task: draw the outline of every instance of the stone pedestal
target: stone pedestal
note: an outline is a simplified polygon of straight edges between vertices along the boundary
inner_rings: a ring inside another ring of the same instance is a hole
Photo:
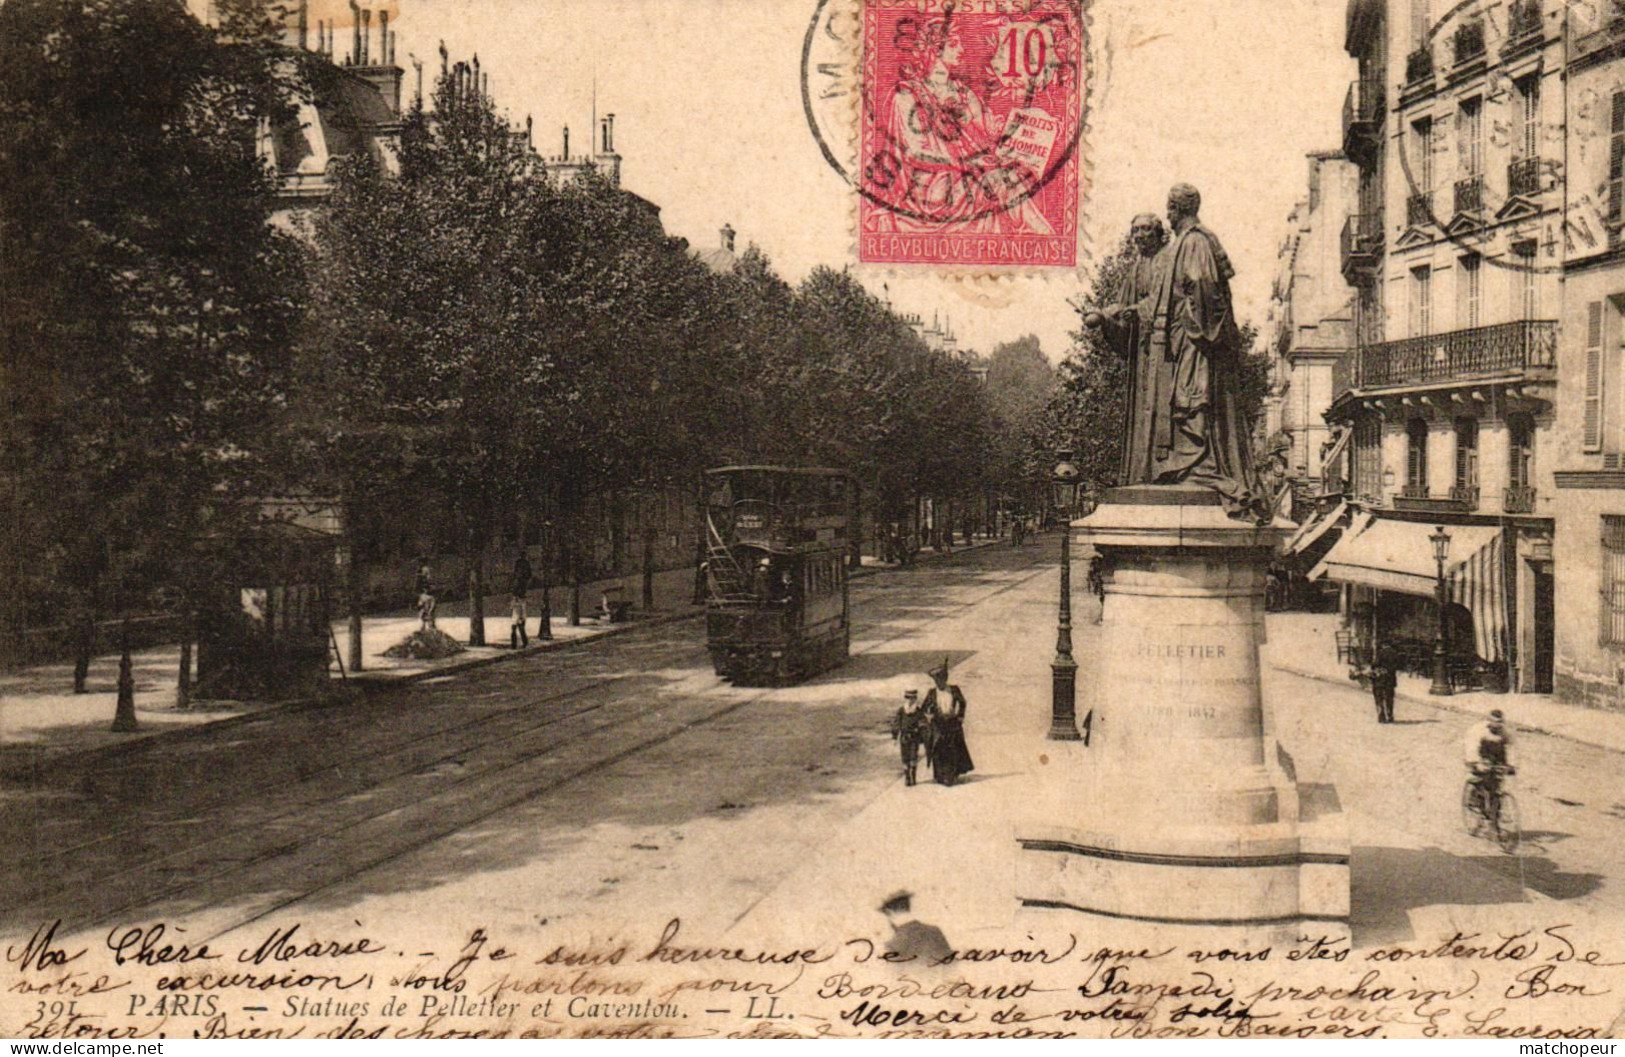
[[[1276,743],[1261,700],[1258,648],[1263,641],[1266,568],[1291,525],[1259,526],[1227,518],[1214,492],[1189,486],[1145,486],[1113,490],[1091,515],[1073,524],[1079,542],[1092,544],[1107,561],[1106,597],[1099,645],[1079,655],[1080,716],[1093,709],[1091,746],[1059,750],[1040,771],[1041,797],[1017,834],[1022,851],[1017,895],[1027,907],[1077,911],[1105,917],[1225,928],[1347,923],[1349,883],[1346,829],[1329,786],[1300,791],[1290,760]]]

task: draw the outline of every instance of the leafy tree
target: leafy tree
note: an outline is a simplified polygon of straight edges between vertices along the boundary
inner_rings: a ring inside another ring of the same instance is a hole
[[[268,223],[273,187],[254,150],[257,122],[287,104],[287,87],[261,4],[226,0],[219,31],[199,24],[177,0],[10,0],[0,8],[0,59],[8,70],[0,89],[0,322],[7,354],[0,371],[8,424],[0,452],[26,562],[62,583],[84,629],[98,609],[129,613],[156,585],[194,582],[191,544],[199,532],[263,490],[273,469],[264,458],[282,388],[300,278],[298,250]]]

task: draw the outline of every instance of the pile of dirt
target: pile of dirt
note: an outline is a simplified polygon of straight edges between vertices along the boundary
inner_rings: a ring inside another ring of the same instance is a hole
[[[465,647],[450,636],[436,628],[428,628],[415,631],[404,640],[384,651],[383,656],[398,659],[435,660],[447,658],[466,651]]]

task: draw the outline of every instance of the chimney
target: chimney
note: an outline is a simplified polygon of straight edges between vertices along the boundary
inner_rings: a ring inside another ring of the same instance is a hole
[[[396,63],[396,33],[392,29],[388,36],[388,51],[386,63],[393,67]]]
[[[606,153],[614,153],[614,148],[613,141],[614,123],[615,115],[611,113],[606,116],[606,123],[605,146]]]
[[[298,11],[297,26],[297,32],[298,46],[300,50],[307,50],[308,40],[308,0],[300,0]]]
[[[600,120],[600,153],[609,153],[609,123],[607,117]]]
[[[353,65],[359,62],[362,48],[361,23],[361,12],[356,0],[349,0],[349,7],[351,11],[353,24],[352,43],[352,51],[349,64]]]
[[[562,157],[567,160],[569,156],[569,142],[570,136],[569,125],[563,126],[562,145]]]
[[[379,15],[379,46],[378,65],[388,65],[391,61],[389,53],[389,12],[380,10]]]
[[[724,250],[730,253],[734,253],[736,231],[730,225],[726,224],[720,229],[721,245]]]
[[[361,15],[362,21],[361,42],[360,65],[365,66],[370,65],[371,29],[371,10],[362,10]]]
[[[527,114],[525,123],[526,131],[526,144],[527,148],[533,148],[533,140],[532,136],[533,130],[533,123],[531,115]]]

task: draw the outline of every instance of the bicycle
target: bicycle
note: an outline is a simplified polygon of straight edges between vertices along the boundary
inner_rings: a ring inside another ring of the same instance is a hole
[[[1462,813],[1465,830],[1472,837],[1486,836],[1495,841],[1504,853],[1513,854],[1521,842],[1520,816],[1516,798],[1504,788],[1505,776],[1515,773],[1515,769],[1507,766],[1494,766],[1491,773],[1498,779],[1492,801],[1490,791],[1483,784],[1479,775],[1470,775],[1464,786],[1462,796]]]

